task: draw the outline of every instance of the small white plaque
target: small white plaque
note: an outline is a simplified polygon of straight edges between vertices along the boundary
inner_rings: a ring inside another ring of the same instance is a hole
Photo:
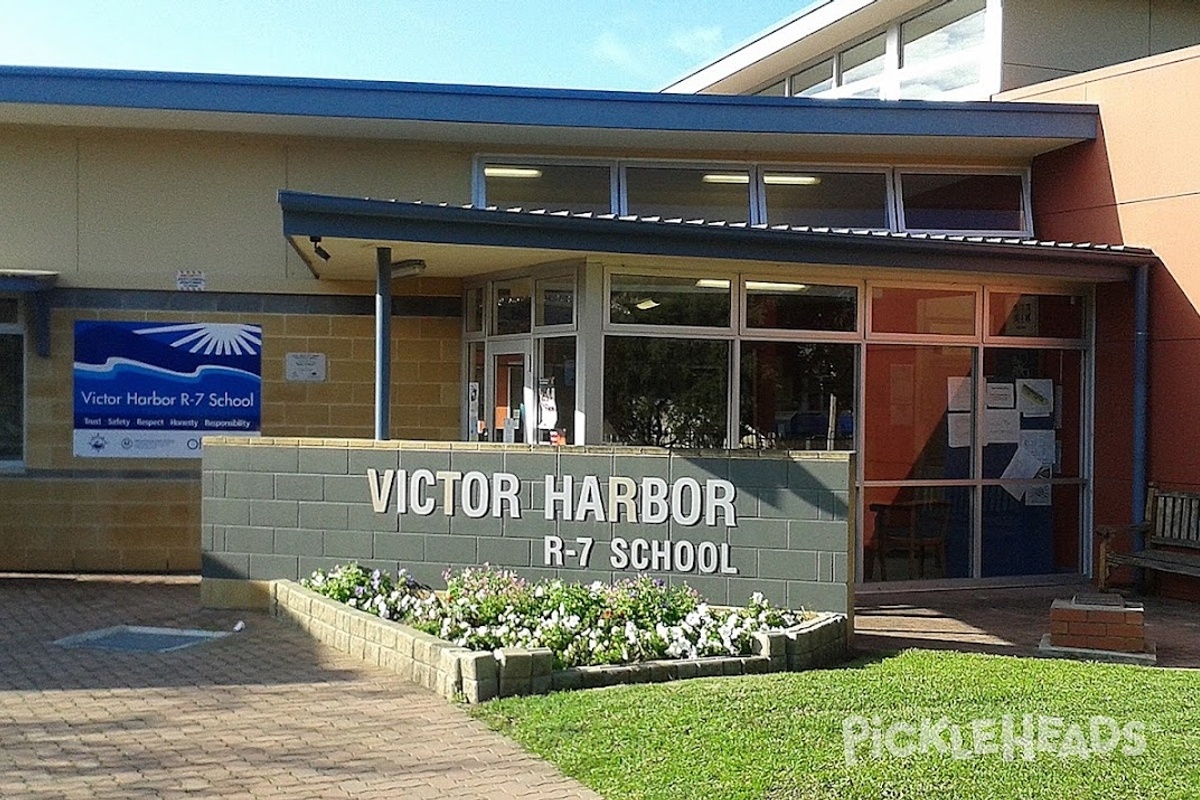
[[[176,277],[177,290],[182,291],[204,291],[206,287],[206,277],[204,271],[198,270],[178,270]]]
[[[287,353],[285,357],[285,377],[288,382],[325,382],[327,374],[327,358],[325,353]]]

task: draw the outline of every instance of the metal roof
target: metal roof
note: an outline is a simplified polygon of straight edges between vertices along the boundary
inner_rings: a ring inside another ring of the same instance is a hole
[[[802,144],[832,152],[886,152],[889,148],[1026,156],[1097,136],[1098,108],[1085,104],[831,100],[506,87],[8,66],[0,68],[0,123],[152,128],[474,142],[636,147],[645,146],[679,149],[707,147],[757,151],[786,151]]]
[[[339,269],[339,258],[354,259],[353,252],[372,270],[374,254],[365,252],[361,241],[370,239],[382,245],[432,244],[547,251],[555,254],[612,253],[967,272],[991,271],[1098,281],[1127,280],[1133,267],[1158,260],[1148,248],[1107,244],[1049,241],[999,236],[899,232],[851,228],[822,228],[605,214],[352,198],[281,190],[279,200],[283,213],[283,230],[316,274]],[[334,253],[328,263],[313,257],[303,244],[312,236],[321,237],[326,250]],[[356,248],[338,252],[328,240],[354,240]]]

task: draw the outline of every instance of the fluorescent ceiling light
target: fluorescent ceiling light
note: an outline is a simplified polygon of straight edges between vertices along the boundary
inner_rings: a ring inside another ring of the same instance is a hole
[[[729,289],[731,283],[727,280],[717,279],[701,279],[696,281],[695,286],[701,288],[706,288]]]
[[[755,281],[746,281],[746,288],[752,291],[775,292],[800,292],[805,291],[809,288],[807,284],[777,282]]]
[[[817,176],[798,174],[785,174],[773,173],[771,174],[766,174],[763,179],[765,184],[774,185],[809,186],[821,184],[821,178]]]
[[[702,175],[702,182],[717,184],[749,184],[749,175],[745,173],[710,173]]]
[[[647,298],[636,303],[635,307],[640,310],[650,310],[659,306],[660,304],[651,298]]]
[[[484,173],[486,177],[500,178],[517,178],[534,179],[542,177],[542,170],[535,168],[527,167],[496,165],[489,165],[484,167]]]

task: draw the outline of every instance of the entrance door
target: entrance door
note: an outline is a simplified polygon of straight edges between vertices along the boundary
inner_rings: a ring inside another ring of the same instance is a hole
[[[488,439],[495,442],[522,443],[531,441],[531,415],[534,409],[533,384],[531,374],[531,358],[527,348],[505,343],[499,343],[488,346],[488,389],[485,396],[489,398],[487,408]]]

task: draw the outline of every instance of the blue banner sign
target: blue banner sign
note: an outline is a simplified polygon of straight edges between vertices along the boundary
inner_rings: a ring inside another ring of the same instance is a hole
[[[258,435],[261,428],[261,326],[235,323],[180,323],[76,321],[74,332],[74,455],[82,457],[157,458],[199,458],[202,435]]]

